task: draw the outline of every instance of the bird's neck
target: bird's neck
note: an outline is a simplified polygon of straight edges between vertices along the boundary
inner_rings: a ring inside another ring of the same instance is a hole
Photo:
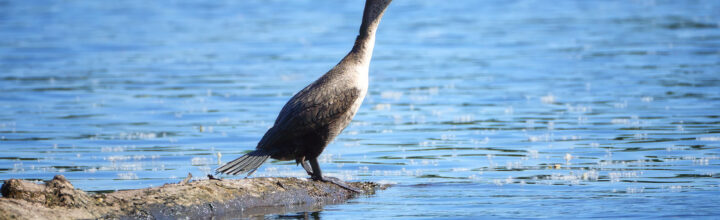
[[[367,0],[365,6],[362,22],[359,32],[354,45],[350,53],[346,58],[354,59],[355,62],[368,67],[372,56],[375,42],[375,33],[385,10],[392,0]]]

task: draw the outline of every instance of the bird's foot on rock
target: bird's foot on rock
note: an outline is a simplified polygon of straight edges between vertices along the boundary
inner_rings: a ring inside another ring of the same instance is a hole
[[[337,178],[333,177],[316,177],[314,176],[310,178],[315,181],[329,182],[341,187],[347,190],[351,191],[355,193],[363,193],[363,190],[357,188],[349,185],[343,181]]]

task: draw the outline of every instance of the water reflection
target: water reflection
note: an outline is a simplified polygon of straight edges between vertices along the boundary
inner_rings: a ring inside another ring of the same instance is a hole
[[[320,217],[320,213],[318,212],[298,212],[300,213],[290,214],[286,214],[274,216],[275,218],[280,219],[310,219],[317,220],[321,219]]]

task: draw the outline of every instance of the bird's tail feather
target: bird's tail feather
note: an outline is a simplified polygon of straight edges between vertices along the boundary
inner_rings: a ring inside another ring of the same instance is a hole
[[[271,156],[270,153],[266,152],[262,150],[256,150],[227,163],[224,165],[216,169],[216,173],[220,173],[230,175],[235,175],[245,173],[249,176],[254,172]]]

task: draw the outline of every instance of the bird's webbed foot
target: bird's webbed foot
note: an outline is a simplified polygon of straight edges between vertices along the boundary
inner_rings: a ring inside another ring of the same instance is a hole
[[[345,189],[356,193],[363,193],[363,191],[362,190],[355,187],[349,185],[343,181],[338,178],[332,177],[312,176],[311,175],[311,179],[315,181],[328,182],[332,183]]]
[[[308,167],[304,158],[301,162],[303,165],[303,167],[308,173],[311,177],[312,180],[316,181],[329,182],[341,187],[347,190],[357,193],[362,193],[363,191],[357,188],[351,186],[347,184],[343,181],[337,178],[331,177],[323,177],[322,172],[320,168],[316,157],[309,159],[310,166]]]

